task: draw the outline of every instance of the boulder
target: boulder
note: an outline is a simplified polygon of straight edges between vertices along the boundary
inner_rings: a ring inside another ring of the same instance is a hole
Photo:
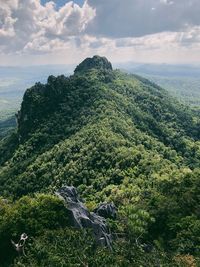
[[[73,228],[74,227],[81,229],[85,228],[92,229],[92,231],[98,244],[104,245],[109,247],[110,249],[112,240],[111,235],[107,226],[105,218],[102,217],[93,212],[89,212],[87,208],[79,198],[78,194],[76,190],[73,186],[65,186],[61,188],[55,193],[61,198],[62,198],[65,204],[66,209],[68,213],[70,224]]]
[[[117,213],[116,207],[115,207],[114,203],[103,203],[98,206],[100,207],[98,207],[93,211],[98,215],[104,217],[106,219],[116,219]]]

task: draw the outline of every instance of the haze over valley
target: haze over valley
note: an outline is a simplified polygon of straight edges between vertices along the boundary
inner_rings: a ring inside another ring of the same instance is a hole
[[[200,267],[200,15],[200,0],[16,0],[0,0],[0,267]]]

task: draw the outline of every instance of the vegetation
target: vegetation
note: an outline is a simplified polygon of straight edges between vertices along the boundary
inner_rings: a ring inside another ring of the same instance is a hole
[[[5,119],[7,120],[0,121],[0,139],[1,139],[8,135],[8,133],[9,133],[13,130],[14,130],[16,126],[15,117],[11,117],[9,118]]]
[[[199,65],[188,65],[180,64],[182,65],[154,64],[136,64],[132,63],[126,64],[120,64],[120,68],[128,71],[131,73],[137,74],[143,76],[159,85],[163,88],[167,90],[171,95],[176,97],[180,101],[188,105],[193,109],[199,111],[200,107],[200,78],[199,80],[200,70]]]
[[[158,75],[153,75],[142,73],[141,75],[153,81],[157,84],[164,88],[168,91],[174,96],[178,99],[183,102],[187,105],[189,105],[194,109],[200,109],[200,81],[199,76],[195,77],[190,77],[168,76],[162,75],[164,76]]]
[[[0,142],[0,191],[2,197],[0,207],[0,250],[6,252],[1,266],[146,266],[199,266],[200,250],[200,219],[199,214],[200,192],[200,163],[200,116],[174,99],[164,90],[155,84],[137,75],[129,75],[112,69],[105,58],[98,58],[98,65],[79,65],[74,75],[68,78],[64,76],[50,76],[46,85],[39,83],[26,91],[18,117],[18,130]],[[99,203],[112,200],[118,209],[117,219],[108,221],[114,237],[113,250],[97,247],[90,233],[80,232],[69,227],[63,203],[53,195],[55,190],[64,184],[76,186],[89,209],[93,210]],[[10,244],[10,239],[16,239],[22,232],[26,232],[30,238],[27,247],[27,257],[17,258]]]

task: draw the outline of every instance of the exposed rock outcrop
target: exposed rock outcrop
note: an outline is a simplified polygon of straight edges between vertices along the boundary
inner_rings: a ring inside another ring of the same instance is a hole
[[[81,63],[77,66],[74,72],[76,73],[89,70],[89,69],[93,69],[108,70],[112,70],[112,64],[106,59],[108,58],[97,56],[92,57],[94,58],[87,58]]]
[[[69,216],[70,226],[82,229],[83,228],[87,228],[92,229],[93,232],[95,237],[98,244],[105,245],[111,248],[111,244],[112,240],[111,235],[107,226],[105,218],[104,218],[100,216],[95,213],[89,211],[85,206],[81,200],[79,199],[78,194],[76,190],[73,186],[69,187],[70,186],[65,186],[61,188],[55,193],[59,196],[59,197],[63,199]]]
[[[93,211],[98,215],[101,216],[107,219],[107,218],[111,219],[115,219],[117,215],[117,211],[115,205],[112,203],[103,203]]]

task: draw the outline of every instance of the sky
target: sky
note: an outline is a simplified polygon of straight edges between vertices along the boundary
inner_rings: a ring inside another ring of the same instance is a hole
[[[200,64],[200,0],[77,0],[73,1],[63,0],[52,1],[42,0],[0,0],[0,65],[32,65],[55,64],[79,64],[84,58],[95,55],[106,56],[110,61],[122,63],[128,62],[182,64]]]
[[[71,1],[69,0],[56,0],[58,1],[54,1],[58,9],[59,8],[63,6],[67,3]],[[82,6],[84,4],[84,0],[77,0],[73,2],[77,4],[80,6]],[[51,2],[47,0],[42,0],[40,1],[42,5],[44,5],[48,2]]]

